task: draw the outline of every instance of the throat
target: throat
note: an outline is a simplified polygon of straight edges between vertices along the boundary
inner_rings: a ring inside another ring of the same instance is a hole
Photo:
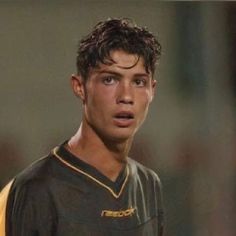
[[[81,126],[76,133],[68,142],[65,147],[76,157],[95,168],[105,176],[111,180],[115,181],[126,164],[128,152],[130,148],[130,146],[132,139],[120,142],[103,138],[98,135],[86,122],[82,122]]]
[[[127,158],[122,155],[123,156],[115,155],[114,153],[106,152],[105,149],[99,150],[96,148],[90,146],[90,148],[84,148],[79,146],[81,145],[74,145],[69,141],[65,146],[66,149],[76,157],[95,168],[101,173],[109,179],[114,182],[115,182],[121,172],[124,168],[126,164]]]

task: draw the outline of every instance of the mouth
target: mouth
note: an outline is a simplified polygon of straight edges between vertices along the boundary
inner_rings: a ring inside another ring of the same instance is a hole
[[[134,118],[134,114],[131,112],[125,111],[121,111],[123,112],[119,112],[114,115],[114,119],[115,125],[117,125],[119,127],[127,127],[133,124]]]
[[[134,114],[131,112],[127,112],[123,111],[125,112],[120,112],[115,115],[114,117],[117,119],[122,119],[127,120],[134,119]]]

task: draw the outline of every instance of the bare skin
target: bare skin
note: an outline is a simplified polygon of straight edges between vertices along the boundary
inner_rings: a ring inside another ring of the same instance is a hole
[[[80,97],[83,103],[83,115],[81,124],[77,132],[69,141],[67,146],[68,150],[90,165],[94,167],[111,180],[115,181],[120,172],[124,167],[131,144],[135,133],[144,121],[147,114],[149,105],[153,98],[156,81],[152,79],[152,75],[145,70],[143,59],[136,55],[128,54],[122,50],[111,51],[111,58],[116,62],[111,65],[100,64],[99,67],[91,69],[87,81],[83,82],[82,77],[73,75],[71,79],[72,88],[75,94]]]

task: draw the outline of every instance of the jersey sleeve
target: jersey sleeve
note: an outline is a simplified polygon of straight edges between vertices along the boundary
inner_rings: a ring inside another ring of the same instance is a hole
[[[10,191],[8,195],[5,213],[5,236],[34,236],[38,235],[43,236],[48,236],[53,235],[54,225],[56,224],[56,220],[54,211],[49,192],[41,183],[30,182],[21,185],[17,184],[13,184]]]

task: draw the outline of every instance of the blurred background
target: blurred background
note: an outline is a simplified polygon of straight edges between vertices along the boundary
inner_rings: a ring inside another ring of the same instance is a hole
[[[236,236],[236,128],[235,124],[236,112],[236,2],[167,2],[136,0],[110,0],[88,1],[56,0],[46,1],[0,0],[0,7],[0,188],[31,162],[45,155],[56,145],[67,139],[76,132],[81,118],[81,105],[78,99],[72,94],[69,83],[70,74],[76,72],[75,61],[78,40],[89,32],[96,23],[109,17],[126,17],[133,18],[137,24],[147,27],[158,36],[163,48],[163,54],[156,75],[158,82],[157,93],[146,122],[136,137],[130,156],[155,170],[162,180],[164,195],[166,217],[166,236]]]

